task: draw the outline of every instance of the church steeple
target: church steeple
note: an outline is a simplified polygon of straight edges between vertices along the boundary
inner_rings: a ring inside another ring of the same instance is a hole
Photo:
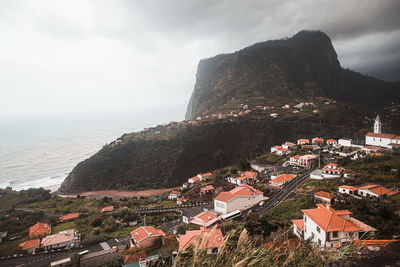
[[[374,133],[381,133],[381,124],[380,119],[378,114],[375,120],[374,127]]]

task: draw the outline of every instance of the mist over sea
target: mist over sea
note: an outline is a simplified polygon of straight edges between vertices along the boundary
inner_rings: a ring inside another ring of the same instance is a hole
[[[62,116],[53,116],[29,118],[0,118],[0,188],[11,187],[16,190],[21,190],[30,188],[49,187],[53,189],[57,188],[71,171],[75,165],[97,152],[104,145],[114,140],[123,134],[149,127],[180,117],[176,111],[171,113],[142,111],[143,112],[122,112],[118,114],[101,114]]]

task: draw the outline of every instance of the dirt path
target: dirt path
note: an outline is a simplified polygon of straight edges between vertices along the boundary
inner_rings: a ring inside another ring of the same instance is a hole
[[[83,192],[79,194],[80,196],[95,197],[105,197],[103,196],[112,197],[122,198],[125,197],[129,198],[132,197],[147,197],[149,196],[163,194],[163,193],[177,189],[179,187],[174,187],[176,188],[170,188],[154,189],[138,191],[127,191],[107,190],[91,191]],[[59,196],[71,197],[75,197],[78,195],[61,195]]]

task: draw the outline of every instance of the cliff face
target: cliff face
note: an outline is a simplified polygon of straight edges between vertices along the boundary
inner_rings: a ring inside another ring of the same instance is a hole
[[[400,97],[398,86],[393,83],[388,83],[347,70],[342,69],[330,39],[327,35],[321,32],[307,31],[302,31],[290,38],[286,39],[258,43],[231,54],[220,55],[200,61],[196,76],[196,83],[187,110],[186,119],[192,119],[207,114],[219,112],[224,112],[237,109],[240,104],[263,105],[279,105],[299,101],[306,101],[319,96],[354,103],[377,105],[384,103],[391,97]]]
[[[292,104],[307,100],[320,102],[320,109],[317,113],[301,111],[297,114],[281,109],[278,120],[272,120],[268,112],[255,112],[243,117],[216,120],[202,121],[195,125],[186,124],[175,127],[156,127],[147,133],[133,133],[122,136],[120,143],[106,146],[93,156],[77,165],[63,183],[59,191],[79,193],[83,191],[106,189],[135,190],[176,186],[181,184],[188,178],[200,173],[236,163],[242,158],[250,158],[269,151],[270,146],[302,137],[311,138],[318,136],[335,138],[352,135],[363,127],[372,126],[365,118],[375,112],[384,112],[383,106],[390,102],[400,99],[399,84],[385,82],[350,71],[342,69],[330,40],[324,33],[303,31],[288,39],[259,43],[231,54],[221,55],[201,61],[198,66],[196,84],[188,106],[186,118],[192,119],[205,114],[238,110],[243,103],[251,106],[264,105],[279,106],[285,104]],[[336,105],[324,105],[325,99],[337,99]],[[393,116],[392,127],[400,125],[399,117]]]
[[[142,136],[131,134],[122,137],[123,143],[119,145],[107,145],[95,155],[77,165],[63,183],[59,191],[78,193],[84,191],[106,189],[135,190],[169,187],[180,185],[187,179],[199,173],[212,170],[237,163],[239,159],[252,157],[267,152],[273,144],[279,144],[285,140],[294,140],[299,136],[309,137],[320,136],[332,136],[333,131],[338,136],[348,136],[360,129],[349,127],[307,122],[273,121],[269,119],[248,119],[243,118],[236,120],[212,121],[183,127],[175,129],[159,129],[161,133],[153,136],[149,134]]]

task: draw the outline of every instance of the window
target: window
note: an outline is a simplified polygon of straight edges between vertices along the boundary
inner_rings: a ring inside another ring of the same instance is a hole
[[[316,226],[318,227],[316,228],[319,234],[320,232],[321,234],[321,230],[320,227]]]
[[[318,239],[318,244],[321,245],[321,241],[322,240]]]
[[[338,236],[338,231],[333,231],[332,234],[332,238],[337,238]]]

